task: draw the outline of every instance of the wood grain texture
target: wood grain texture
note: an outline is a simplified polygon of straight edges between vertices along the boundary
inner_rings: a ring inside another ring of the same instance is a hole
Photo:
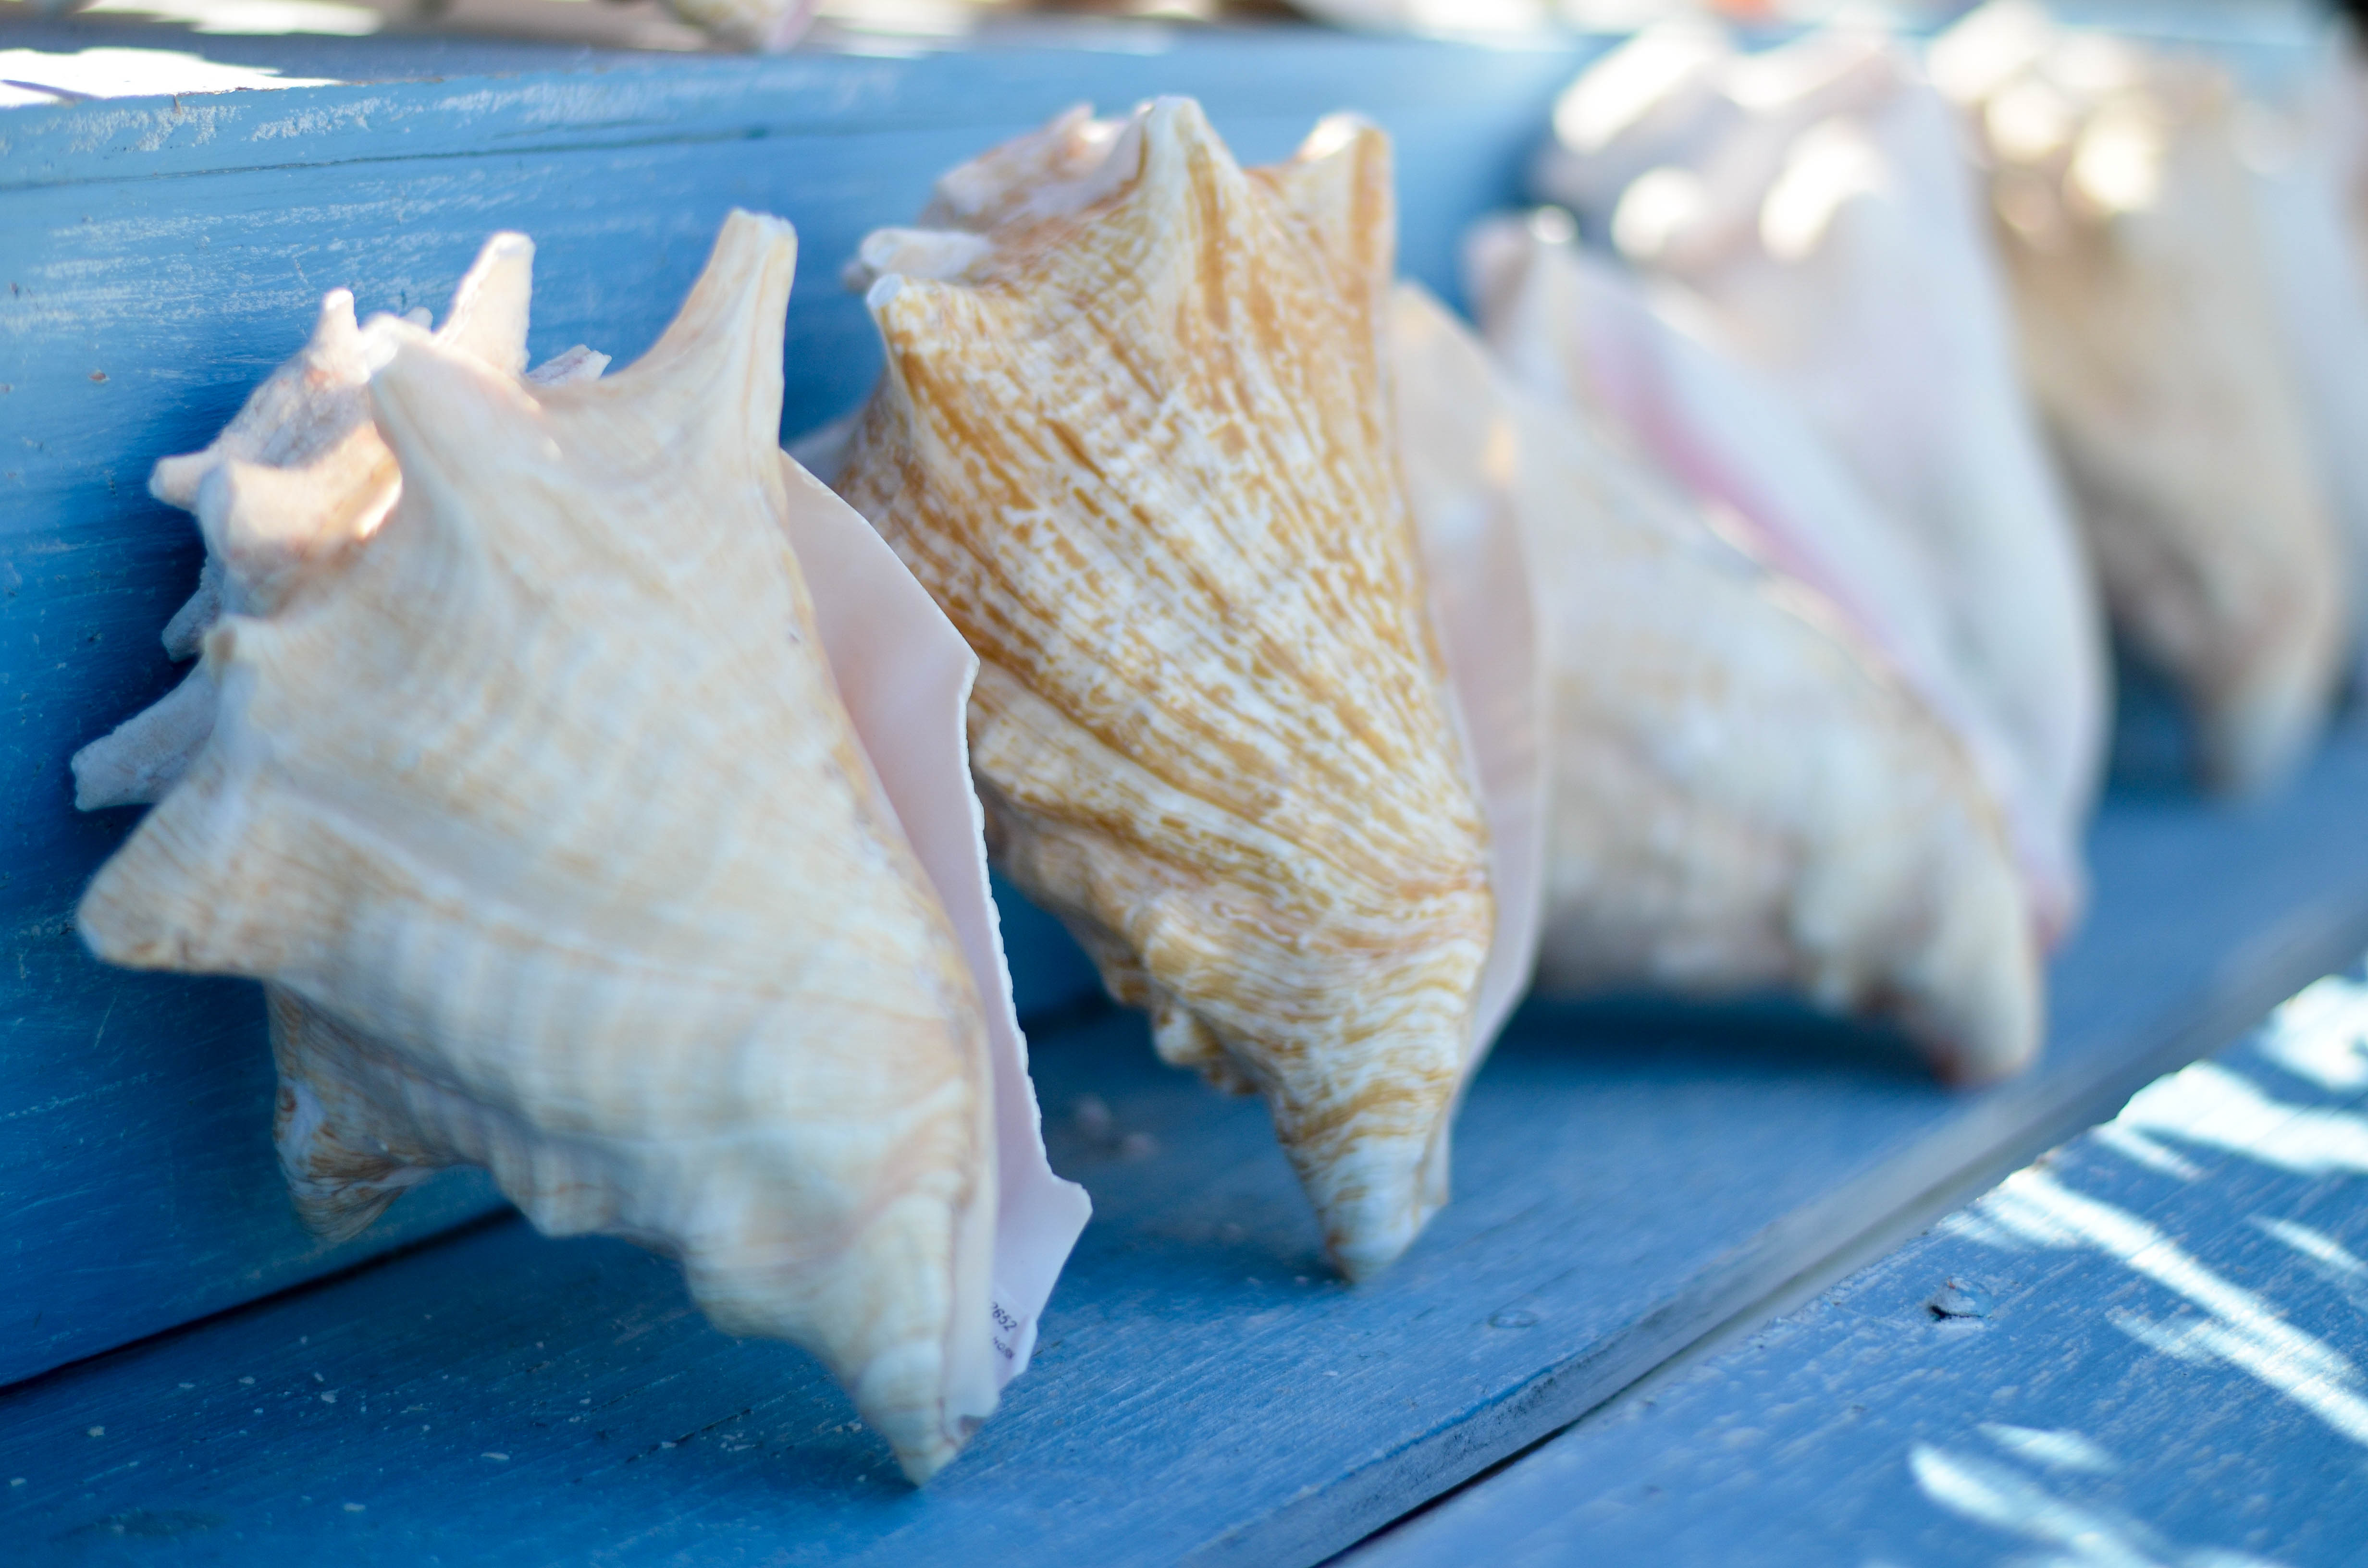
[[[1046,1314],[1037,1361],[962,1460],[916,1494],[815,1368],[781,1346],[728,1340],[696,1317],[672,1266],[617,1244],[543,1242],[513,1221],[0,1392],[0,1535],[28,1562],[295,1563],[332,1551],[355,1563],[567,1562],[723,1563],[1311,1563],[1569,1421],[1868,1230],[1972,1170],[2008,1168],[2245,1024],[2368,941],[2368,845],[2350,826],[2368,777],[2368,737],[2346,733],[2276,805],[2237,814],[2168,797],[2118,800],[2096,831],[2097,914],[2055,970],[2056,1032],[2034,1075],[1981,1095],[1951,1095],[1916,1070],[1905,1045],[1788,1014],[1531,1009],[1476,1080],[1458,1128],[1455,1199],[1394,1269],[1357,1289],[1325,1277],[1317,1231],[1257,1105],[1216,1096],[1155,1061],[1140,1021],[1118,1013],[1037,1037],[1054,1166],[1089,1186],[1097,1213]]]
[[[780,212],[800,227],[802,263],[789,328],[785,431],[803,430],[854,405],[878,365],[873,328],[835,274],[864,232],[910,215],[940,169],[1087,95],[1119,106],[1157,90],[1199,93],[1245,157],[1283,155],[1323,111],[1362,107],[1399,137],[1411,267],[1445,286],[1457,232],[1509,194],[1536,125],[1577,54],[1410,45],[1282,29],[1248,52],[1216,37],[1144,55],[1021,47],[912,59],[633,59],[505,45],[484,58],[506,75],[0,110],[0,994],[9,1024],[0,1070],[0,1381],[14,1380],[342,1266],[486,1210],[490,1191],[472,1176],[439,1177],[354,1244],[322,1249],[295,1224],[268,1154],[270,1078],[257,998],[246,988],[110,972],[84,953],[69,915],[91,871],[131,827],[134,813],[74,814],[65,758],[172,684],[156,634],[196,579],[196,529],[143,491],[154,460],[204,445],[257,381],[301,342],[326,290],[350,286],[362,311],[438,308],[488,232],[514,226],[538,240],[535,350],[589,342],[628,362],[655,338],[732,205]],[[323,44],[322,55],[279,41],[162,35],[170,46],[301,70],[415,75],[448,65],[416,42]],[[1055,926],[1014,919],[1012,955],[1023,1011],[1061,1005],[1094,983]]]
[[[1975,1568],[2054,1547],[2086,1563],[2356,1564],[2368,1532],[2368,1491],[2359,1483],[2368,1418],[2358,1359],[2368,1347],[2368,1059],[2355,973],[2342,1016],[2281,1027],[2148,1090],[2127,1111],[1739,1347],[1573,1431],[1343,1559],[1343,1568],[1410,1568],[1429,1564],[1767,1564],[1884,1562]]]

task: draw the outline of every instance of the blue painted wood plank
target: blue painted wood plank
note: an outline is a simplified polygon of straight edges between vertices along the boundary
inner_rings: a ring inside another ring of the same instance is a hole
[[[510,1222],[0,1392],[0,1535],[28,1562],[299,1563],[330,1551],[357,1563],[1016,1563],[1313,1562],[1589,1409],[1733,1315],[1985,1161],[2021,1162],[2050,1125],[2086,1124],[2161,1068],[2233,1037],[2272,1003],[2368,945],[2368,838],[2352,826],[2368,790],[2368,735],[2341,734],[2285,799],[2240,812],[2168,797],[2115,801],[2096,831],[2097,913],[2054,970],[2056,1028],[2046,1061],[2029,1079],[1971,1096],[1934,1087],[1896,1042],[1776,1011],[1528,1010],[1476,1081],[1457,1131],[1454,1199],[1398,1267],[1355,1290],[1326,1275],[1316,1232],[1256,1104],[1220,1098],[1155,1062],[1139,1021],[1121,1014],[1041,1035],[1034,1047],[1055,1166],[1089,1186],[1098,1211],[1047,1312],[1041,1358],[967,1455],[921,1494],[907,1492],[839,1395],[793,1350],[724,1338],[691,1312],[673,1267],[615,1244],[545,1242]]]
[[[877,369],[874,334],[835,273],[865,230],[912,217],[942,168],[1086,96],[1118,105],[1161,90],[1201,94],[1246,159],[1281,156],[1324,111],[1364,107],[1398,135],[1407,265],[1437,284],[1452,283],[1453,235],[1512,192],[1519,165],[1575,54],[1417,45],[1287,28],[1257,42],[1194,35],[1150,55],[1014,46],[900,62],[832,57],[663,60],[515,50],[518,75],[0,109],[0,1016],[11,1020],[0,1060],[0,1383],[346,1265],[487,1209],[493,1198],[477,1177],[440,1177],[355,1244],[322,1249],[293,1222],[268,1148],[269,1066],[251,989],[102,970],[70,929],[78,892],[135,817],[74,813],[65,759],[176,679],[155,636],[193,581],[199,551],[190,520],[147,499],[143,479],[157,457],[202,446],[259,378],[301,343],[323,290],[350,286],[362,310],[438,308],[487,233],[507,225],[539,241],[532,344],[538,358],[584,340],[628,359],[653,340],[686,290],[726,209],[742,204],[788,215],[803,247],[786,351],[789,434],[832,417],[859,401]],[[1056,1007],[1095,988],[1082,960],[1051,923],[1013,907],[1011,954],[1024,1011]],[[415,45],[390,40],[324,51],[320,69],[384,58],[394,75],[417,70]],[[256,58],[255,45],[205,40],[214,56]]]
[[[2036,1561],[2210,1568],[2338,1568],[2368,1554],[2368,987],[2354,977],[2322,987],[2250,1042],[2149,1090],[2126,1111],[1739,1347],[1600,1416],[1342,1559],[1342,1568],[1591,1563],[1666,1568],[1847,1563],[1963,1568]]]

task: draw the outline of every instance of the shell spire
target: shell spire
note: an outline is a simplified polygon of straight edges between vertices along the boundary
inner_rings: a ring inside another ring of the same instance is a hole
[[[268,613],[385,519],[399,490],[399,474],[371,421],[367,383],[387,352],[384,334],[366,335],[355,318],[353,295],[341,288],[324,296],[313,333],[300,351],[257,388],[228,426],[202,451],[160,460],[148,482],[152,495],[197,516],[209,550],[198,589],[164,630],[165,647],[176,660],[195,656],[205,633],[223,612]],[[77,809],[92,810],[156,801],[181,777],[214,722],[212,677],[201,665],[171,694],[74,756]],[[436,339],[507,375],[525,374],[533,246],[524,234],[492,235],[457,287]],[[530,376],[548,384],[599,374],[609,358],[578,345]]]
[[[973,973],[839,698],[791,540],[794,507],[838,505],[794,475],[778,450],[781,338],[795,237],[780,221],[734,213],[684,311],[643,360],[608,380],[538,387],[399,320],[370,323],[370,414],[403,481],[386,520],[268,613],[227,615],[204,642],[222,710],[191,768],[96,878],[78,915],[87,941],[109,961],[262,977],[315,1015],[303,1041],[311,1103],[282,1109],[319,1150],[318,1180],[449,1163],[480,1163],[543,1231],[621,1234],[681,1257],[695,1298],[728,1331],[788,1338],[818,1355],[917,1481],[949,1460],[998,1399],[990,1311],[998,1194],[993,1074]]]
[[[1149,1009],[1159,1053],[1225,1087],[1262,1093],[1343,1272],[1363,1277],[1400,1254],[1445,1197],[1449,1119],[1474,1050],[1474,993],[1495,926],[1486,833],[1426,604],[1417,551],[1393,454],[1383,316],[1393,242],[1387,140],[1362,121],[1327,120],[1292,163],[1243,172],[1190,99],[1161,99],[1114,123],[1076,110],[945,176],[921,228],[870,236],[853,265],[886,347],[887,370],[850,443],[840,483],[976,648],[983,665],[969,713],[973,756],[998,863],[1083,940],[1114,997]]]

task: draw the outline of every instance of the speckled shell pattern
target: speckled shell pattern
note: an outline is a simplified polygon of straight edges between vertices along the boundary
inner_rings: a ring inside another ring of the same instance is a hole
[[[985,1028],[972,975],[840,703],[787,530],[792,504],[837,505],[816,486],[793,489],[778,442],[783,323],[796,246],[786,223],[734,213],[681,313],[643,359],[609,379],[535,387],[404,322],[378,317],[367,405],[402,481],[391,512],[264,614],[227,614],[204,640],[221,712],[194,764],[93,882],[78,915],[86,939],[109,962],[262,977],[320,1016],[303,1033],[305,1102],[288,1110],[319,1149],[321,1180],[451,1163],[480,1163],[542,1230],[617,1233],[681,1257],[695,1298],[728,1331],[789,1338],[822,1358],[916,1481],[946,1463],[996,1401],[985,1333],[997,1190]],[[304,526],[305,472],[230,462],[217,514],[223,556]]]
[[[1446,1196],[1448,1123],[1472,1042],[1474,993],[1493,935],[1486,835],[1429,620],[1393,442],[1383,334],[1395,239],[1387,141],[1362,121],[1326,120],[1290,163],[1242,171],[1190,100],[1165,99],[1113,122],[1074,112],[944,176],[920,229],[873,234],[854,266],[886,347],[886,371],[849,447],[839,485],[941,604],[983,660],[970,714],[973,759],[998,863],[1082,940],[1119,1000],[1150,1009],[1160,1054],[1225,1086],[1262,1093],[1342,1271],[1361,1278],[1398,1256]]]
[[[1789,991],[1836,1013],[1887,1017],[1904,1028],[1941,1076],[1961,1083],[1998,1078],[2022,1067],[2037,1052],[2042,1008],[2039,959],[2012,851],[1985,790],[1950,733],[1829,603],[1720,535],[1700,507],[1581,409],[1548,405],[1513,385],[1473,333],[1410,284],[1395,300],[1395,378],[1410,494],[1425,529],[1463,509],[1503,508],[1519,517],[1549,657],[1549,847],[1538,988],[1551,994],[1656,991],[1704,998]]]
[[[2214,67],[2121,40],[2056,28],[2028,9],[1992,5],[1961,23],[1932,48],[1934,77],[1966,114],[1988,167],[1988,198],[2014,302],[2021,362],[2073,491],[2112,619],[2137,653],[2172,676],[2195,710],[2204,783],[2237,794],[2268,789],[2297,767],[2317,734],[2341,668],[2350,615],[2341,541],[2312,455],[2294,365],[2284,356],[2258,217],[2237,147],[2232,87]]]

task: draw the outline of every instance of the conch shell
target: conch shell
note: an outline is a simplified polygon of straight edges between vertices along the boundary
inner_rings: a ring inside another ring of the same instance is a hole
[[[1550,405],[1583,414],[1599,429],[1618,429],[1661,471],[1713,506],[1723,528],[1747,540],[1752,551],[1811,589],[1850,624],[1865,656],[1882,660],[1953,737],[2000,818],[2022,874],[2030,922],[2043,948],[2067,928],[2080,900],[2080,872],[2057,817],[1961,665],[1940,588],[1924,561],[1783,395],[1750,368],[1717,352],[1652,305],[1633,277],[1581,249],[1568,215],[1549,210],[1480,224],[1467,240],[1466,257],[1486,340],[1510,380]]]
[[[198,588],[166,625],[161,637],[168,655],[178,661],[197,656],[206,633],[223,613],[267,615],[278,609],[305,574],[332,569],[338,555],[372,533],[392,509],[401,486],[394,461],[371,422],[367,383],[393,347],[392,336],[361,333],[349,290],[328,292],[308,343],[258,388],[230,424],[203,451],[160,460],[148,482],[154,498],[198,516],[209,549]],[[216,697],[211,674],[202,663],[172,692],[72,758],[78,809],[86,811],[157,801],[186,771],[212,728]],[[598,376],[610,358],[579,344],[531,371],[526,371],[532,246],[523,234],[503,233],[491,239],[457,288],[436,341],[502,372],[549,386]],[[251,471],[300,471],[315,502],[279,508],[274,532],[239,531],[235,560],[219,552],[233,537],[225,523],[234,466],[245,466],[246,484],[273,482]],[[428,313],[422,309],[409,318],[424,327]]]
[[[2258,214],[2234,142],[2232,90],[2214,65],[2155,54],[2125,40],[2059,30],[2033,7],[1987,6],[1932,45],[1932,76],[1976,127],[1989,170],[1989,194],[2017,313],[2021,360],[2079,505],[2111,613],[2132,646],[2182,687],[2196,715],[2202,778],[2212,787],[2243,793],[2270,787],[2293,770],[2317,733],[2339,676],[2348,631],[2343,555],[2312,455],[2294,369],[2284,353]]]
[[[2041,975],[2013,856],[1987,793],[1949,732],[1828,602],[1723,537],[1703,514],[1583,410],[1552,408],[1510,384],[1475,338],[1425,292],[1401,285],[1395,305],[1395,378],[1410,495],[1425,533],[1484,509],[1516,518],[1530,562],[1550,670],[1550,835],[1540,989],[1563,994],[1647,987],[1699,996],[1792,990],[1835,1012],[1895,1017],[1947,1079],[1983,1082],[2022,1067],[2040,1043]]]
[[[2046,858],[2078,879],[2081,836],[2101,771],[2109,699],[2104,619],[2074,519],[2020,378],[2009,304],[1953,114],[1899,46],[1877,34],[1827,29],[1760,54],[1741,55],[1715,25],[1690,20],[1654,27],[1589,67],[1558,102],[1555,140],[1537,168],[1537,195],[1570,207],[1650,282],[1656,309],[1681,320],[1721,353],[1752,367],[1804,415],[1928,578],[1963,686],[1999,735]]]
[[[998,1198],[994,1072],[979,985],[840,699],[791,540],[804,514],[840,506],[778,451],[781,342],[795,239],[781,222],[734,213],[682,312],[644,358],[610,379],[536,387],[453,343],[383,316],[360,328],[371,427],[401,480],[391,511],[361,527],[347,464],[360,433],[293,468],[233,457],[204,482],[199,510],[231,583],[257,557],[290,562],[268,610],[225,615],[203,640],[220,710],[190,768],[93,881],[77,921],[109,962],[260,977],[298,1001],[302,1138],[351,1154],[357,1176],[448,1163],[481,1163],[542,1230],[618,1233],[682,1257],[693,1294],[723,1328],[791,1339],[819,1355],[916,1481],[946,1463],[996,1402],[1001,1374],[991,1314]],[[525,300],[523,247],[489,256],[504,298]]]
[[[675,14],[727,47],[762,52],[779,52],[788,50],[805,32],[814,18],[817,0],[666,0]]]
[[[1190,100],[1161,99],[1116,122],[1076,110],[943,176],[920,228],[869,236],[853,267],[886,347],[886,372],[848,448],[839,489],[883,534],[981,654],[970,736],[994,854],[1027,893],[1064,919],[1121,1001],[1149,1008],[1159,1054],[1222,1085],[1261,1092],[1341,1270],[1362,1278],[1396,1257],[1445,1198],[1451,1111],[1475,1050],[1475,994],[1496,924],[1486,826],[1427,607],[1415,540],[1392,451],[1383,337],[1394,240],[1387,141],[1360,120],[1325,120],[1292,162],[1243,172]]]

